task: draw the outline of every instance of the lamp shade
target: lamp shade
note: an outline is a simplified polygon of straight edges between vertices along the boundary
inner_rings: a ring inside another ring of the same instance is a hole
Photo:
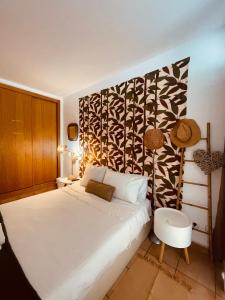
[[[60,144],[57,149],[58,152],[61,153],[62,153],[68,150],[67,147],[68,146],[64,144]]]

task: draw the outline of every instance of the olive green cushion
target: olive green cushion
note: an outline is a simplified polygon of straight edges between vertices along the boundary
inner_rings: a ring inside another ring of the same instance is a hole
[[[105,200],[110,202],[112,200],[113,194],[116,188],[110,185],[101,183],[93,180],[89,180],[85,189],[86,192],[91,193]]]

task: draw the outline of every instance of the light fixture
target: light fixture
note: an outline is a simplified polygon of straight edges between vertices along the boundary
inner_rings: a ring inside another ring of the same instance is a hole
[[[60,144],[57,149],[58,152],[61,153],[66,152],[68,150],[67,145],[63,144]]]
[[[71,166],[72,176],[73,174],[74,164],[79,160],[81,159],[82,155],[80,152],[76,152],[69,150],[66,144],[60,144],[57,149],[58,152],[61,153],[61,154],[66,152],[69,153],[69,154],[71,158]]]

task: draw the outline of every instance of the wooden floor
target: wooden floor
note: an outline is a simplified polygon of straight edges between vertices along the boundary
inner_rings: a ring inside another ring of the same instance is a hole
[[[197,245],[192,245],[189,250],[191,264],[187,266],[182,250],[166,246],[162,266],[158,262],[160,246],[151,243],[148,237],[143,243],[136,254],[121,275],[117,281],[106,295],[104,300],[147,300],[153,286],[150,287],[149,282],[152,278],[152,274],[148,273],[146,267],[134,263],[137,259],[143,258],[142,261],[156,265],[162,270],[166,272],[176,279],[176,284],[179,285],[179,282],[183,282],[189,289],[188,299],[193,300],[220,300],[225,299],[225,294],[223,291],[222,266],[215,266],[210,260],[205,250]],[[165,296],[161,296],[160,299],[156,297],[152,297],[148,299],[162,300],[176,299],[169,294],[169,287],[166,286],[162,280],[161,285]]]

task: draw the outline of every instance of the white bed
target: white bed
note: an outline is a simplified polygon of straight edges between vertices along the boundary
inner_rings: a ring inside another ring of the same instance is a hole
[[[100,300],[111,286],[148,233],[149,227],[149,208],[148,201],[141,203],[135,204],[116,199],[109,202],[91,194],[86,193],[79,183],[61,189],[49,192],[1,205],[0,209],[5,223],[10,244],[27,278],[40,297],[45,300],[79,300],[83,299]]]

